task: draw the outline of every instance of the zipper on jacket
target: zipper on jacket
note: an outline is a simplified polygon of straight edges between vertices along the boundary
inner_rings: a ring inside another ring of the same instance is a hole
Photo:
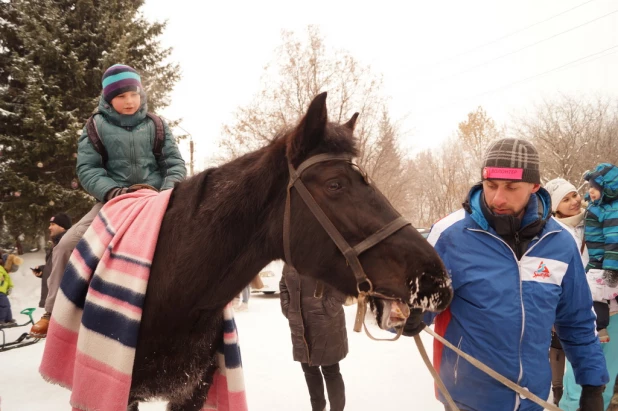
[[[511,252],[517,263],[518,269],[520,288],[520,300],[522,312],[522,324],[520,336],[520,341],[518,349],[520,371],[518,376],[517,383],[519,385],[523,376],[522,352],[523,338],[525,327],[525,309],[523,301],[523,282],[521,276],[521,264],[515,253],[502,238],[482,229],[467,228],[468,230],[476,232],[484,233],[495,238],[504,243]],[[544,238],[551,234],[559,232],[563,230],[555,230],[544,234],[537,242],[522,254],[522,258],[538,245]],[[520,403],[519,394],[515,393],[515,404],[514,411],[518,410]],[[515,235],[516,243],[519,239],[519,235],[517,232]]]

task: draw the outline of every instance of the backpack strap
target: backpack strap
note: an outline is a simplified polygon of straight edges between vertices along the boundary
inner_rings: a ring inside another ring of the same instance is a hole
[[[104,166],[107,162],[108,158],[108,154],[104,145],[101,140],[95,123],[94,118],[98,113],[94,113],[93,115],[89,117],[86,124],[86,128],[87,134],[96,151],[101,155]]]
[[[163,123],[160,117],[152,113],[147,113],[147,116],[152,120],[155,125],[155,138],[153,148],[153,153],[157,161],[161,157],[164,143],[165,139],[165,133]]]

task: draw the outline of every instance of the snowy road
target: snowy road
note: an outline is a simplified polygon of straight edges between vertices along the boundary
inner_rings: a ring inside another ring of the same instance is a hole
[[[435,400],[431,378],[416,350],[413,339],[403,338],[395,342],[378,342],[370,340],[366,335],[352,332],[355,311],[354,307],[346,307],[350,354],[340,364],[346,387],[347,403],[346,410],[399,410],[444,411],[443,406]],[[287,320],[281,315],[278,295],[268,296],[253,294],[250,301],[249,310],[237,313],[236,317],[240,338],[249,407],[250,411],[299,411],[310,410],[309,399],[300,364],[292,361],[292,348]],[[45,382],[37,372],[44,346],[44,341],[35,345],[16,350],[0,353],[0,385],[1,411],[44,411],[69,410],[69,391]],[[37,306],[40,293],[40,280],[33,276],[28,268],[43,263],[44,256],[41,252],[24,255],[26,262],[13,277],[15,288],[11,300],[14,316],[21,322],[24,316],[17,314],[24,308]],[[165,405],[159,401],[140,406],[141,411],[165,410]],[[11,340],[28,328],[7,330],[7,340]],[[422,336],[431,357],[431,336]],[[34,317],[36,322],[42,313],[42,309],[37,309]]]

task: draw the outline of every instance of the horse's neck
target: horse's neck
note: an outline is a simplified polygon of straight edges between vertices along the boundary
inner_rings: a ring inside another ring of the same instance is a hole
[[[177,192],[179,200],[195,196],[188,203],[182,202],[179,208],[194,203],[195,214],[189,216],[188,229],[197,231],[191,237],[198,240],[204,247],[194,247],[193,262],[187,262],[187,269],[202,273],[206,267],[208,274],[206,280],[210,286],[207,291],[213,299],[228,298],[248,284],[255,274],[269,262],[283,256],[282,236],[283,212],[288,174],[286,169],[287,165],[282,151],[272,150],[252,153],[195,178],[179,186]],[[213,290],[224,291],[221,296],[215,294]]]

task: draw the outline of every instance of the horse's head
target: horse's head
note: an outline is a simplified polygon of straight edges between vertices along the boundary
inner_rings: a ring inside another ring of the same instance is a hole
[[[317,96],[310,105],[307,112],[296,128],[287,137],[287,157],[291,167],[292,182],[296,174],[344,241],[337,246],[332,229],[325,229],[309,206],[305,195],[301,197],[302,187],[294,186],[290,191],[289,259],[299,272],[322,280],[348,295],[355,296],[361,291],[371,291],[370,296],[380,327],[385,328],[402,324],[410,307],[433,311],[444,310],[452,299],[452,289],[444,265],[431,245],[410,225],[402,225],[399,214],[384,196],[352,162],[345,159],[357,156],[357,150],[353,134],[357,113],[346,124],[340,125],[327,122],[326,92]],[[359,256],[343,255],[346,244],[361,251]],[[354,262],[359,262],[364,274],[359,276]],[[386,236],[372,236],[375,232],[388,231]],[[321,154],[322,161],[310,164]],[[377,243],[363,250],[368,242],[373,243]],[[337,158],[325,157],[324,153]],[[367,282],[361,279],[366,274]]]

